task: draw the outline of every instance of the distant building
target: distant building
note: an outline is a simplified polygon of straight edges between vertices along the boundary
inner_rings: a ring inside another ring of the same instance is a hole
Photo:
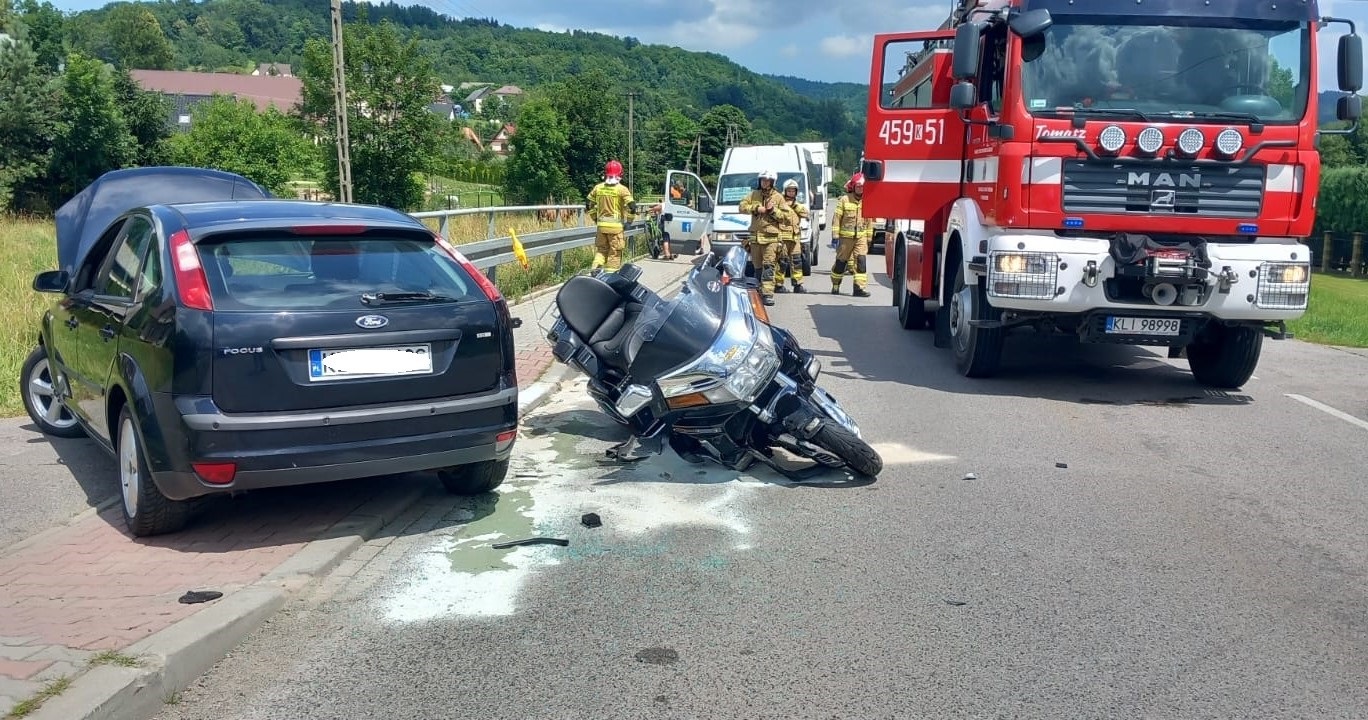
[[[505,124],[489,143],[489,149],[495,153],[504,156],[508,155],[510,149],[509,144],[511,137],[516,133],[516,128],[514,124]]]
[[[144,90],[156,92],[171,99],[175,105],[168,122],[183,131],[189,129],[191,122],[191,112],[194,107],[218,94],[249,100],[262,112],[271,106],[284,113],[292,112],[302,101],[302,81],[292,75],[209,73],[185,71],[139,70],[131,70],[132,77]]]
[[[280,63],[261,63],[252,74],[254,76],[269,76],[294,77],[291,66],[292,65]]]
[[[464,105],[476,113],[480,112],[486,99],[497,97],[507,100],[524,95],[524,91],[519,87],[512,85],[505,85],[500,87],[486,86],[473,91],[465,98]]]

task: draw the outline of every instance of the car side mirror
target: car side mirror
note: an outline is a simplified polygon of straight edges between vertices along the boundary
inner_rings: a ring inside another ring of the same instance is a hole
[[[674,220],[672,213],[665,213],[662,215],[662,219],[667,222]]]
[[[1024,40],[1029,40],[1044,34],[1052,25],[1052,17],[1048,9],[1034,9],[1015,16],[1009,22],[1009,29]]]
[[[977,101],[977,94],[975,86],[971,83],[966,81],[962,81],[955,84],[952,88],[950,96],[950,106],[955,109],[960,110],[965,110],[973,108]]]
[[[64,270],[54,270],[39,273],[34,278],[32,285],[34,291],[48,293],[61,293],[65,292],[70,280],[70,274]]]
[[[824,204],[823,195],[814,195],[812,204],[812,208],[818,210],[822,209]]]
[[[714,207],[713,202],[707,198],[699,198],[698,202],[699,212],[709,213],[713,211]]]

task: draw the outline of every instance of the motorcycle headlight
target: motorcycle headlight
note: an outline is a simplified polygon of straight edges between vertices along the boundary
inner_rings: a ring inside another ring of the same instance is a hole
[[[668,406],[672,409],[733,401],[752,402],[779,369],[780,359],[769,328],[759,324],[750,315],[741,315],[729,313],[728,328],[702,357],[676,374],[663,377],[657,381]]]

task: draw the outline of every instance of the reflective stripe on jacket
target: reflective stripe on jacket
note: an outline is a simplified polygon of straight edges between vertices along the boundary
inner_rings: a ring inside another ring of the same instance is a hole
[[[858,200],[854,199],[852,195],[846,194],[838,201],[835,212],[834,224],[837,236],[844,238],[872,238],[873,220],[862,216],[862,199]]]
[[[605,182],[600,182],[587,194],[588,206],[588,215],[596,224],[599,230],[607,232],[622,232],[630,207],[635,201],[629,189],[623,184],[610,185]]]

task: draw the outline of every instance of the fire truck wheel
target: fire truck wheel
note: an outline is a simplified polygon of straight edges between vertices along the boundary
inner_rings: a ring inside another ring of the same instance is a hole
[[[895,302],[898,308],[898,317],[900,326],[906,330],[921,330],[932,324],[932,319],[925,310],[925,300],[908,291],[905,272],[905,251],[900,244],[895,251],[895,275],[893,279]]]
[[[969,320],[995,321],[1000,319],[1001,311],[990,306],[986,300],[986,293],[976,281],[973,286],[966,285],[965,271],[962,265],[956,271],[955,292],[950,301],[949,318],[951,341],[957,369],[963,376],[975,378],[989,377],[995,373],[999,367],[1003,346],[1003,332],[1001,328],[987,328],[970,325]]]
[[[1263,335],[1260,329],[1246,326],[1231,327],[1212,322],[1187,348],[1188,364],[1196,381],[1206,386],[1223,389],[1238,389],[1248,381],[1257,366],[1261,352]]]

